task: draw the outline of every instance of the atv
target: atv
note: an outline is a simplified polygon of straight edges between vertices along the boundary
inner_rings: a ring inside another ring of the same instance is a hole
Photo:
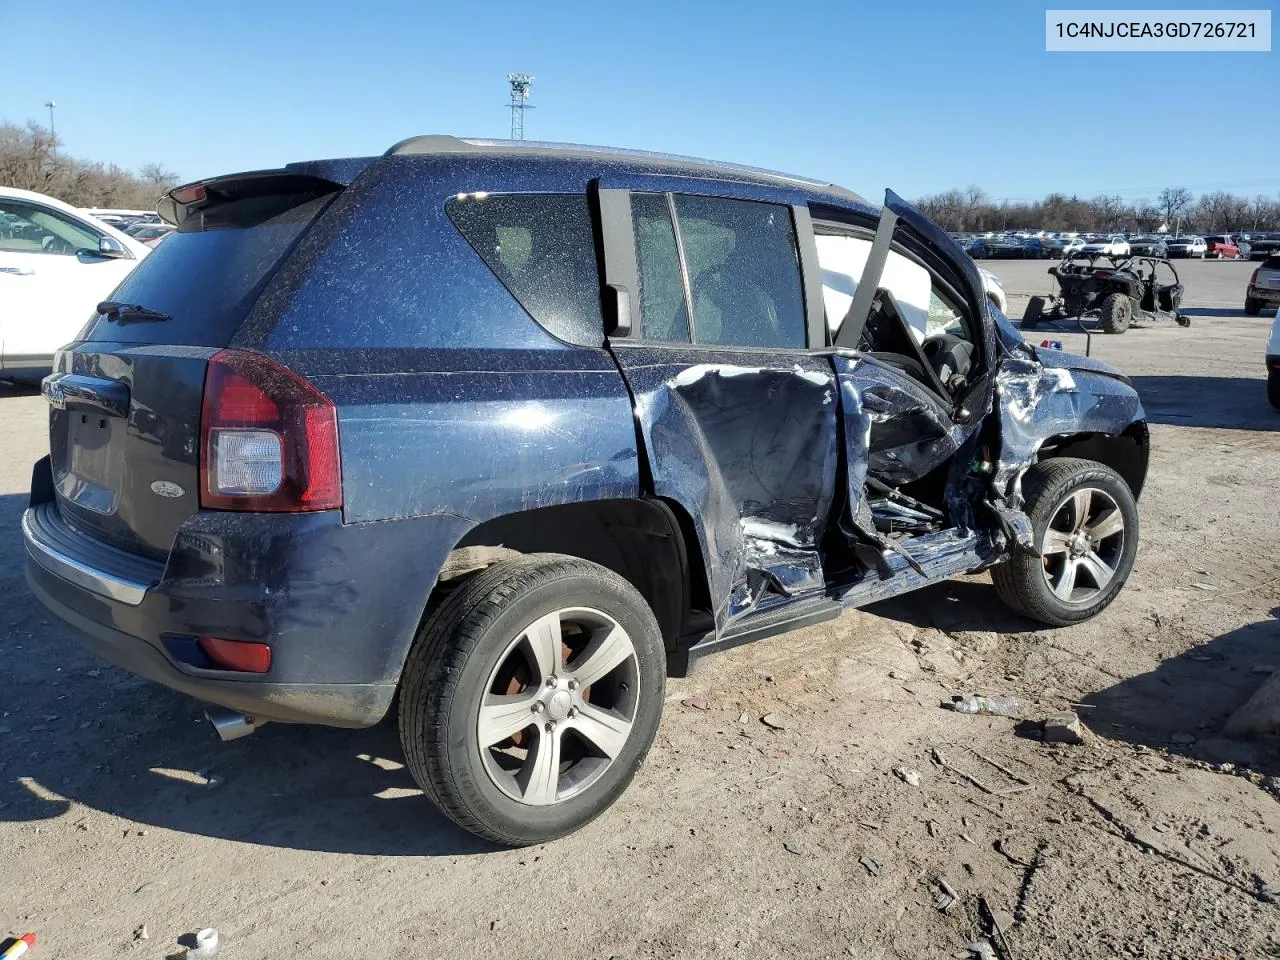
[[[1146,256],[1120,257],[1092,254],[1072,254],[1047,271],[1056,278],[1061,294],[1051,297],[1031,297],[1020,324],[1025,329],[1068,318],[1076,318],[1083,329],[1111,334],[1123,334],[1132,323],[1148,325],[1173,323],[1189,327],[1190,319],[1178,310],[1184,289],[1170,260]],[[1162,266],[1172,277],[1172,282],[1161,282]]]

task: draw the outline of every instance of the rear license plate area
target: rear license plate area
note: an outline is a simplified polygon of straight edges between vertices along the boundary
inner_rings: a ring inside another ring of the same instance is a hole
[[[59,493],[79,506],[104,515],[113,512],[120,480],[121,458],[117,449],[117,432],[123,433],[124,421],[91,412],[72,409],[63,414],[67,419],[66,450],[65,462],[68,468],[57,483]]]

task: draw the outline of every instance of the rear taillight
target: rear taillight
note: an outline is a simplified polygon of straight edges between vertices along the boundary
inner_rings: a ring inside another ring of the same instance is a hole
[[[201,507],[226,510],[296,512],[335,509],[342,507],[342,495],[336,408],[328,398],[298,374],[260,354],[230,349],[220,351],[209,360],[205,381],[201,429]]]
[[[1255,268],[1251,275],[1249,282],[1249,286],[1255,286],[1256,284],[1258,273],[1260,268]]]

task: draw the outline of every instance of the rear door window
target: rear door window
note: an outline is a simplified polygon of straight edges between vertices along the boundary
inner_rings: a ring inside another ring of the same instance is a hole
[[[693,305],[694,335],[696,343],[761,348],[804,348],[806,344],[806,316],[797,245],[790,209],[782,204],[676,194],[674,204]]]
[[[666,194],[643,193],[632,195],[631,203],[640,285],[641,315],[641,335],[644,339],[687,343],[691,340],[679,252]]]
[[[120,323],[99,315],[90,323],[84,340],[224,347],[230,343],[266,285],[306,229],[330,201],[332,194],[321,195],[258,197],[228,202],[193,215],[137,266],[109,299],[168,314],[170,319],[160,322]]]

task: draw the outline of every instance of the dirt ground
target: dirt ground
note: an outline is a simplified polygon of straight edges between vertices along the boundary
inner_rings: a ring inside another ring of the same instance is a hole
[[[33,958],[169,957],[183,935],[209,925],[221,930],[226,958],[529,957],[949,958],[989,928],[988,908],[1005,930],[1005,958],[1280,956],[1280,754],[1275,744],[1225,739],[1220,726],[1280,662],[1279,414],[1266,404],[1262,356],[1271,314],[1246,319],[1240,309],[1248,263],[1185,263],[1193,325],[1094,338],[1092,352],[1131,373],[1152,421],[1154,459],[1141,504],[1142,542],[1135,573],[1117,602],[1095,621],[1062,630],[1043,630],[1003,609],[985,577],[953,582],[706,660],[691,678],[670,682],[666,714],[650,760],[618,806],[579,834],[535,849],[494,851],[453,827],[412,786],[392,727],[352,732],[270,725],[246,740],[220,745],[194,702],[105,665],[79,649],[25,591],[18,526],[32,462],[45,450],[45,404],[33,393],[0,393],[0,645],[7,676],[0,716],[0,933],[41,935]],[[958,715],[938,707],[953,692],[1017,695],[1026,719]],[[1074,703],[1088,729],[1086,746],[1044,745],[1035,722]],[[1048,288],[1043,263],[986,264],[1006,279],[1016,316],[1026,295]],[[1083,350],[1083,336],[1064,334],[1067,349]],[[781,731],[760,723],[769,712],[783,719]],[[918,786],[893,773],[919,772]]]

